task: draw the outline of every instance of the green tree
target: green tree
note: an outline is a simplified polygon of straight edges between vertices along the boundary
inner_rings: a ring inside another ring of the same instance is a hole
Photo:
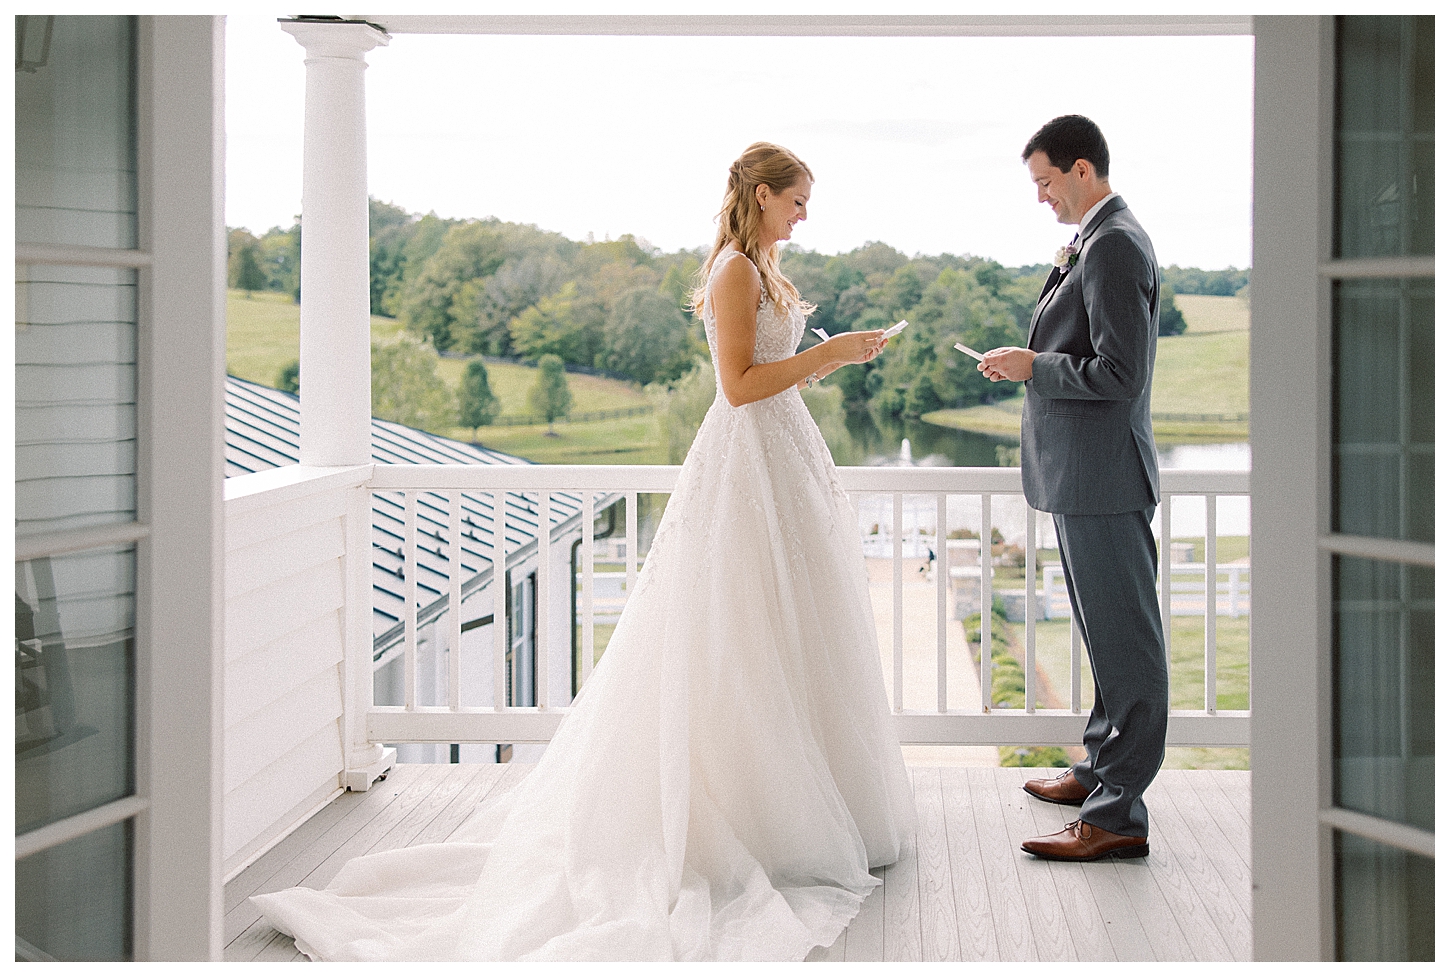
[[[553,425],[555,419],[567,416],[572,405],[572,394],[568,386],[563,359],[551,353],[540,356],[536,381],[528,394],[528,405],[533,414],[544,417],[548,425],[548,433],[554,436]]]
[[[293,394],[298,394],[300,390],[300,366],[299,361],[294,359],[282,367],[278,374],[276,381],[276,389]]]
[[[802,389],[802,397],[818,427],[835,463],[839,465],[858,465],[862,459],[862,451],[851,437],[846,425],[843,391],[838,387],[822,384]],[[846,366],[846,370],[856,368]]]
[[[668,463],[673,465],[682,463],[692,445],[697,432],[717,394],[713,369],[708,361],[699,359],[671,384],[652,384],[647,389],[655,405],[655,410],[666,445]]]
[[[404,291],[402,306],[409,328],[429,339],[437,349],[452,349],[460,345],[452,307],[458,292],[470,282],[491,276],[509,256],[496,221],[464,223],[447,229],[437,250],[423,262],[417,276],[409,279]]]
[[[881,242],[870,242],[855,249],[842,257],[844,263],[863,276],[867,285],[873,288],[881,286],[901,266],[907,263],[908,259],[905,255],[888,245]]]
[[[1161,280],[1180,294],[1194,294],[1228,296],[1235,295],[1250,283],[1250,269],[1240,270],[1233,266],[1220,270],[1205,270],[1197,268],[1182,268],[1175,264],[1161,270]]]
[[[569,281],[555,294],[541,299],[514,319],[508,327],[513,350],[525,359],[541,363],[543,357],[551,355],[568,362],[583,363],[592,346],[588,325],[592,310],[589,303],[581,300],[577,284]]]
[[[438,355],[428,341],[403,332],[389,338],[372,342],[372,412],[375,417],[438,433],[451,427],[458,415],[457,399],[437,373]]]
[[[555,253],[538,249],[510,256],[492,276],[468,283],[458,292],[450,309],[454,321],[468,338],[467,347],[474,351],[494,356],[517,351],[513,346],[509,323],[548,296],[553,295],[567,283],[570,269],[567,263]]]
[[[369,197],[370,310],[373,315],[395,315],[397,295],[402,286],[408,267],[407,246],[417,230],[417,217],[394,205]]]
[[[496,323],[495,341],[508,338],[501,328],[515,312],[553,289],[565,277],[549,266],[548,254],[567,265],[579,251],[579,246],[557,234],[540,231],[537,227],[507,223],[493,218],[482,221],[470,221],[447,228],[435,252],[417,264],[416,276],[409,269],[401,306],[410,328],[432,339],[437,349],[489,350],[502,355],[510,350],[493,347],[478,337],[479,329],[491,323],[482,317],[487,307],[482,300],[490,296],[487,282],[513,259],[520,263],[530,254],[538,259],[539,268],[520,273],[525,284],[534,283],[526,291],[524,304],[507,307]],[[459,293],[473,282],[474,293],[461,302]],[[404,252],[411,269],[418,260]],[[419,237],[427,230],[420,226]]]
[[[683,309],[689,305],[694,289],[694,278],[698,269],[699,262],[697,257],[686,252],[681,260],[671,264],[666,271],[659,287],[660,293],[668,297],[677,308]]]
[[[603,347],[595,360],[595,365],[645,384],[661,381],[668,382],[682,375],[703,351],[696,348],[690,333],[690,322],[670,298],[652,289],[640,287],[620,297],[605,323],[602,340]]]
[[[1186,320],[1176,302],[1174,288],[1163,282],[1160,289],[1159,325],[1158,336],[1175,336],[1183,334],[1187,328]]]
[[[957,341],[979,350],[1022,343],[1023,334],[1011,304],[993,293],[993,287],[1007,287],[1010,280],[989,266],[983,274],[980,266],[954,267],[948,266],[922,292],[920,302],[905,315],[912,325],[889,345],[868,381],[879,384],[870,401],[873,412],[881,419],[918,416],[941,406],[957,406],[1011,396],[1021,385],[1003,382],[994,385],[975,370],[975,362],[952,348]],[[893,275],[897,277],[910,266],[905,266]],[[861,319],[875,321],[869,313]]]
[[[228,231],[228,286],[249,293],[265,289],[267,280],[261,261],[260,242],[246,228],[235,228]]]
[[[288,231],[276,226],[268,230],[259,241],[259,256],[266,278],[265,290],[291,295],[294,302],[300,302],[300,242],[301,234],[300,221],[296,221]]]
[[[473,439],[477,441],[477,428],[491,424],[498,414],[500,406],[498,399],[491,390],[487,368],[482,360],[475,358],[467,363],[458,395],[460,425],[473,429]]]
[[[873,301],[894,320],[903,316],[921,300],[923,288],[919,271],[910,263],[897,269],[887,281],[872,294]]]

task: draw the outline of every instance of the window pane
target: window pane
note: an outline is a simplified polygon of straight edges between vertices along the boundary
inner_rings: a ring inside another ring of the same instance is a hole
[[[1434,254],[1434,17],[1352,16],[1339,19],[1337,154],[1337,198],[1336,255],[1344,258]]]
[[[96,831],[15,862],[16,960],[51,958],[64,961],[121,961],[133,959],[131,885],[133,870],[133,844],[130,820]]]
[[[135,517],[137,288],[135,271],[103,268],[17,266],[15,351],[16,357],[16,534],[21,537],[85,526],[131,522]]]
[[[1343,961],[1429,961],[1434,959],[1435,897],[1434,861],[1343,832],[1335,832],[1336,918],[1336,958]]]
[[[128,795],[134,792],[134,601],[135,555],[132,547],[93,550],[16,563],[16,693],[15,828],[20,834]]]
[[[137,239],[134,61],[134,18],[117,16],[17,16],[16,25],[15,121],[16,125],[16,241],[134,249]]]
[[[1434,571],[1430,568],[1338,556],[1334,570],[1334,804],[1434,831]]]
[[[1334,374],[1334,530],[1342,533],[1429,542],[1434,542],[1434,281],[1421,278],[1339,281],[1334,286],[1335,355]]]

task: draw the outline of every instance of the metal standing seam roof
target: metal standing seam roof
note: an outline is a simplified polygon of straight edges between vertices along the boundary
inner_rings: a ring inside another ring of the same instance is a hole
[[[225,476],[230,477],[298,463],[301,422],[298,396],[228,375],[225,390]],[[372,565],[374,658],[402,637],[404,605],[404,512],[401,492],[375,492],[372,496]],[[375,418],[371,420],[372,459],[379,464],[441,464],[528,465],[530,461]],[[448,499],[442,493],[419,492],[415,539],[418,579],[419,625],[429,623],[446,609],[450,579]],[[492,492],[461,492],[463,596],[475,592],[491,580],[495,515]],[[530,560],[536,552],[539,516],[537,495],[509,491],[505,496],[505,526],[509,569]],[[552,494],[550,524],[553,535],[577,530],[582,513],[581,496],[557,491]]]

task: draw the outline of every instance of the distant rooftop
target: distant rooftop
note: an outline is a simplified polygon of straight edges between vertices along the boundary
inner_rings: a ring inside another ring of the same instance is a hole
[[[231,477],[298,463],[300,436],[299,397],[228,375],[225,393],[225,476]],[[404,513],[401,492],[373,493],[373,625],[375,658],[402,637],[404,602]],[[371,424],[372,459],[379,464],[437,464],[528,465],[530,461],[373,417]],[[422,491],[418,496],[417,541],[419,624],[427,623],[446,609],[449,582],[448,537],[449,514],[445,496]],[[486,585],[492,577],[494,507],[490,492],[463,492],[462,497],[463,553],[463,593],[465,597]],[[509,492],[506,497],[508,564],[510,569],[533,559],[539,522],[537,497]],[[583,500],[577,495],[554,492],[550,519],[553,533],[577,531]]]

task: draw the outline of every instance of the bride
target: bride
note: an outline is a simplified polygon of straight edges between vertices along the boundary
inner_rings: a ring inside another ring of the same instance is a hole
[[[855,515],[799,390],[844,365],[870,361],[887,343],[881,331],[846,332],[797,354],[808,309],[778,266],[779,245],[806,216],[813,176],[803,162],[782,147],[756,142],[731,166],[719,228],[693,302],[704,323],[719,389],[684,463],[637,585],[600,662],[534,770],[503,799],[476,812],[447,842],[379,853],[352,860],[323,891],[300,888],[253,897],[265,916],[314,959],[802,960],[813,946],[833,944],[878,881],[868,868],[893,863],[912,842],[914,809],[899,744],[890,724]]]

